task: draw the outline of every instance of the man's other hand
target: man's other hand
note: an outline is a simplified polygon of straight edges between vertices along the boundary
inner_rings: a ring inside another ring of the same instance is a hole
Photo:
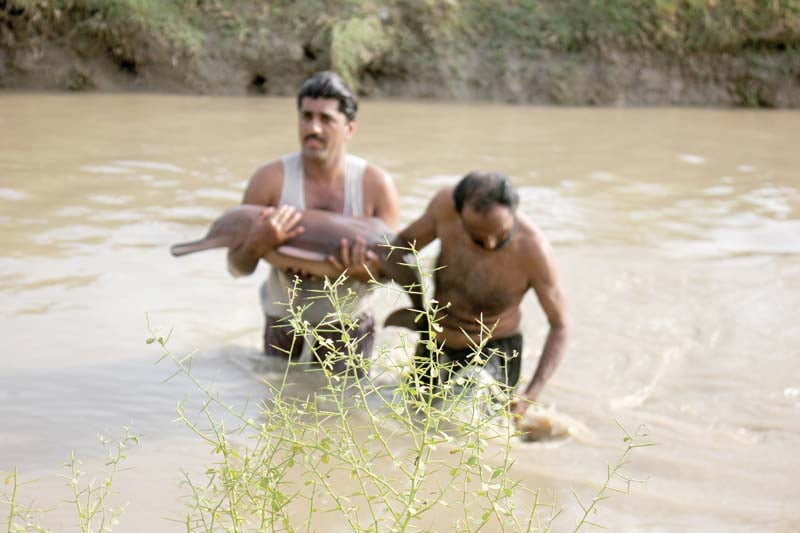
[[[349,246],[348,240],[343,238],[341,242],[340,257],[332,256],[328,256],[328,261],[340,271],[346,273],[348,277],[364,282],[369,281],[373,276],[377,277],[379,268],[379,258],[375,253],[367,249],[365,241],[362,237],[357,237],[352,247]]]

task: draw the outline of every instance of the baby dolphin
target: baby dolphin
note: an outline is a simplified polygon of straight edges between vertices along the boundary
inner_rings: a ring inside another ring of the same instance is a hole
[[[266,254],[263,259],[277,267],[300,270],[319,277],[327,276],[334,277],[339,274],[334,265],[328,262],[328,256],[338,256],[343,238],[352,244],[359,237],[364,240],[366,248],[374,253],[385,263],[391,249],[385,245],[393,239],[393,232],[381,219],[373,217],[369,218],[350,217],[328,211],[308,209],[300,212],[301,218],[298,224],[306,230]],[[252,205],[241,205],[228,210],[213,222],[206,236],[199,240],[176,244],[169,249],[176,257],[220,247],[235,248],[241,245],[252,227],[267,207]],[[392,271],[398,271],[398,266],[391,260],[387,273],[393,280]]]

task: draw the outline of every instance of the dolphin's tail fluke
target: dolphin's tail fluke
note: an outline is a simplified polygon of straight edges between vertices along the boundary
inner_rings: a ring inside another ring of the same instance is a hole
[[[176,257],[220,247],[228,247],[232,244],[229,236],[220,236],[219,237],[209,238],[183,243],[174,244],[170,249],[171,254]]]
[[[417,320],[419,313],[410,309],[403,308],[394,311],[388,315],[384,322],[384,326],[390,326],[406,328],[412,330],[424,329],[421,321]]]

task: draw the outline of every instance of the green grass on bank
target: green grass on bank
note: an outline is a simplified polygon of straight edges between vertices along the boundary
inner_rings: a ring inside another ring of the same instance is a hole
[[[362,46],[350,49],[355,54],[375,44],[366,41],[415,35],[432,39],[478,37],[500,44],[507,42],[572,51],[595,47],[634,45],[671,52],[706,51],[735,51],[752,48],[785,49],[800,44],[800,0],[478,0],[459,2],[452,0],[321,0],[256,2],[247,0],[64,0],[17,0],[8,4],[35,5],[54,10],[77,10],[94,17],[99,14],[110,23],[150,24],[155,29],[178,35],[190,35],[210,29],[227,29],[232,35],[267,28],[272,31],[327,33],[332,43],[345,37],[352,41],[363,40]]]
[[[800,53],[800,0],[322,0],[258,2],[243,0],[0,0],[0,46],[23,42],[25,38],[3,39],[3,24],[20,34],[76,36],[85,34],[106,46],[119,61],[160,58],[190,60],[214,55],[256,62],[263,58],[283,57],[290,61],[308,60],[315,68],[334,68],[356,87],[365,78],[409,79],[427,71],[442,75],[441,65],[468,61],[478,52],[490,61],[512,53],[522,60],[537,58],[543,51],[576,55],[607,54],[617,51],[659,55],[681,61],[687,58],[720,55],[755,57]]]
[[[797,47],[800,42],[800,0],[477,0],[458,2],[451,0],[321,0],[255,2],[243,0],[9,0],[1,3],[7,11],[15,6],[64,15],[74,14],[81,22],[92,20],[110,25],[137,24],[185,43],[194,43],[205,32],[223,30],[236,37],[266,29],[272,32],[303,33],[324,38],[342,51],[358,55],[388,40],[416,37],[427,44],[433,41],[450,39],[483,40],[499,45],[512,44],[569,51],[582,51],[588,48],[633,45],[670,52],[724,51],[728,52],[756,48],[779,50]]]
[[[635,47],[679,54],[697,52],[735,52],[754,48],[777,49],[796,48],[800,42],[800,2],[796,0],[604,0],[518,1],[488,0],[466,4],[470,22],[483,32],[500,35],[521,45],[551,48],[568,51],[581,51],[592,48]]]

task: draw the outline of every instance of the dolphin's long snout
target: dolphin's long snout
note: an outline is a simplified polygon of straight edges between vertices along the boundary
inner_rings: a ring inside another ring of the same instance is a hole
[[[178,257],[185,255],[210,249],[230,246],[232,240],[226,236],[221,237],[211,238],[206,238],[199,240],[176,244],[170,247],[170,251],[173,256]]]

